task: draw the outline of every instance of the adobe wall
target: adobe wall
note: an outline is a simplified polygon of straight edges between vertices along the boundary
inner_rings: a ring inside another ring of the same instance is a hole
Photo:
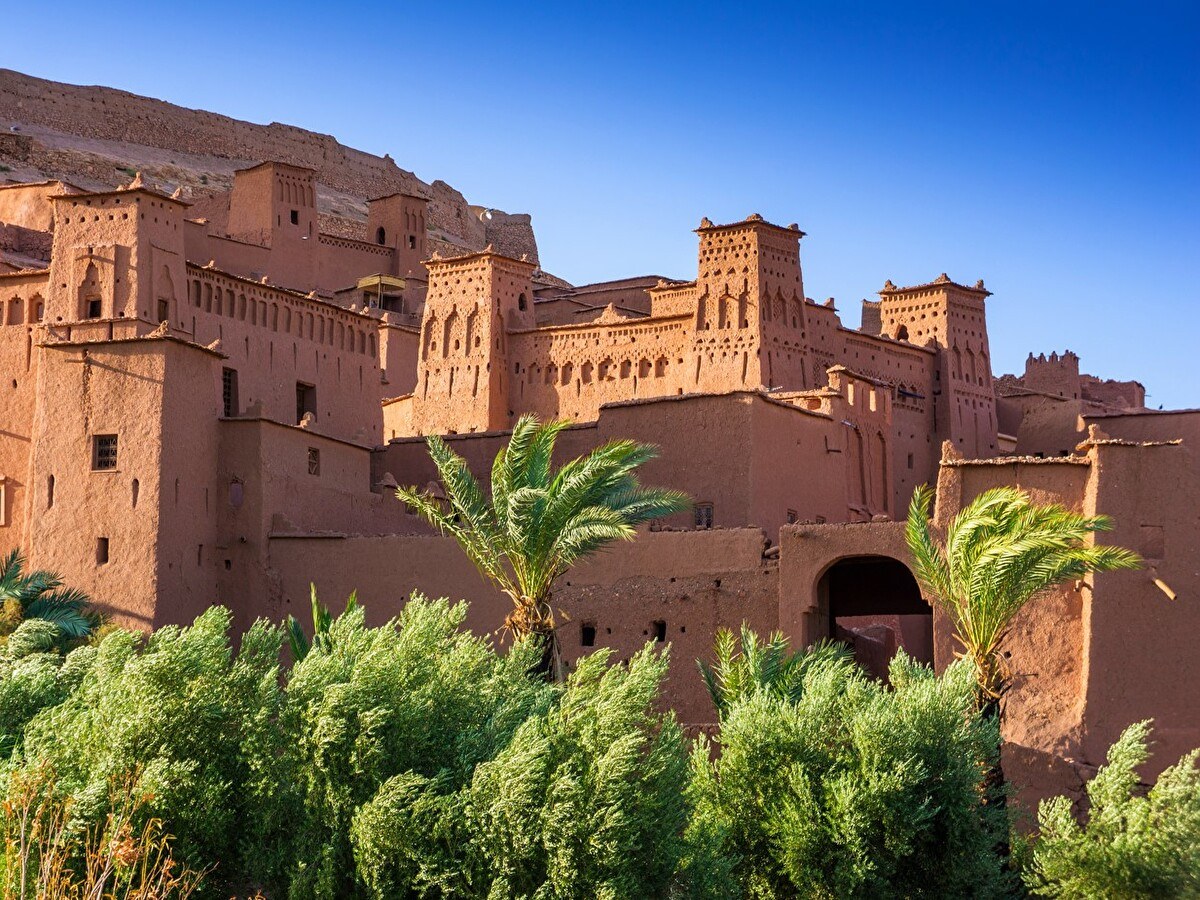
[[[71,189],[69,185],[57,180],[32,183],[0,184],[0,222],[20,226],[34,231],[51,232],[54,227],[54,208],[49,196],[66,192]]]
[[[604,406],[596,421],[570,427],[559,436],[556,459],[560,464],[610,440],[626,438],[656,445],[661,455],[639,470],[642,483],[685,490],[695,503],[711,504],[713,524],[718,527],[759,526],[773,538],[792,512],[798,520],[846,521],[852,504],[866,516],[887,511],[884,483],[887,454],[885,409],[870,410],[870,392],[859,389],[855,404],[841,401],[819,413],[748,391],[722,395],[685,395]],[[388,472],[401,484],[423,487],[438,479],[422,438],[394,439],[373,455],[373,479],[377,482]],[[495,455],[508,440],[508,432],[446,435],[449,446],[465,458],[478,477],[487,479]],[[692,509],[663,520],[664,527],[692,528],[695,522]],[[861,505],[861,474],[866,472],[868,505]],[[854,435],[866,434],[861,462]],[[882,391],[876,403],[885,401]]]
[[[379,444],[383,437],[376,319],[324,302],[189,264],[184,319],[186,331],[201,345],[219,341],[221,350],[228,358],[224,366],[238,371],[239,411],[291,423],[297,422],[296,383],[303,382],[316,387],[317,431],[367,445]],[[207,390],[221,396],[220,370]]]
[[[189,530],[202,532],[215,522],[213,509],[203,505],[204,483],[183,479],[197,456],[169,454],[173,444],[165,441],[162,413],[167,383],[178,370],[186,382],[187,364],[180,370],[173,364],[183,359],[177,342],[160,339],[139,339],[99,344],[53,344],[45,347],[38,373],[38,403],[34,423],[30,471],[36,487],[30,500],[27,550],[31,566],[60,572],[65,582],[88,593],[121,624],[146,629],[158,624],[160,544],[172,540],[162,521],[162,482],[180,480],[180,494],[168,490],[168,499],[186,508]],[[93,436],[113,433],[118,439],[116,468],[93,470]],[[98,539],[108,538],[108,562],[98,559]]]
[[[682,316],[666,319],[653,318],[618,322],[606,321],[573,326],[557,326],[515,333],[511,337],[513,408],[535,410],[546,417],[564,417],[586,422],[597,418],[601,405],[644,397],[662,397],[695,390],[696,377],[689,378],[685,355],[690,356],[691,322]]]
[[[1105,437],[1134,442],[1183,440],[1185,446],[1193,451],[1200,446],[1200,410],[1179,410],[1175,411],[1150,411],[1124,414],[1102,413],[1084,415],[1084,422],[1088,425],[1096,425]]]
[[[553,604],[562,611],[560,635],[565,659],[571,662],[592,649],[581,646],[583,624],[595,626],[595,646],[614,647],[617,659],[625,659],[656,637],[659,621],[671,648],[671,665],[663,696],[685,724],[711,723],[714,715],[694,660],[711,658],[713,636],[718,627],[736,628],[744,621],[764,635],[777,628],[778,567],[762,557],[764,534],[757,528],[686,532],[646,532],[635,543],[619,545],[577,567],[560,581]],[[472,601],[467,626],[477,633],[492,633],[501,626],[511,602],[483,582],[452,539],[432,536],[397,536],[373,538],[334,538],[275,536],[270,541],[271,564],[281,579],[281,609],[307,621],[310,579],[325,603],[337,610],[351,590],[357,590],[372,623],[379,624],[400,611],[412,591],[421,590],[429,596]],[[343,565],[346,559],[355,559],[354,568]]]
[[[288,611],[280,609],[278,585],[269,565],[269,539],[272,534],[369,534],[412,531],[416,521],[391,493],[374,488],[369,450],[296,427],[256,418],[224,419],[215,430],[219,438],[219,460],[212,486],[213,501],[220,514],[217,539],[205,564],[213,583],[213,600],[233,608],[240,627],[248,627],[256,615],[283,616]],[[337,564],[345,569],[345,559]]]
[[[1182,443],[1150,445],[1099,442],[1092,449],[1094,463],[1090,486],[1095,513],[1111,516],[1115,526],[1102,540],[1139,551],[1146,563],[1142,571],[1101,574],[1090,580],[1091,591],[1083,613],[1086,692],[1081,752],[1086,760],[1095,765],[1126,725],[1147,718],[1154,718],[1154,757],[1149,767],[1154,774],[1200,744],[1200,718],[1195,686],[1200,680],[1200,659],[1195,640],[1200,631],[1200,568],[1196,560],[1200,542],[1200,459],[1195,442],[1186,440]]]
[[[898,560],[911,568],[911,561],[904,538],[904,522],[801,524],[785,526],[779,533],[780,555],[779,627],[796,646],[806,646],[832,636],[828,597],[821,594],[821,578],[836,562],[857,557],[884,556]],[[938,656],[937,663],[944,666],[945,660]]]
[[[28,275],[0,276],[0,374],[0,409],[5,410],[0,426],[0,488],[0,555],[23,547],[25,511],[30,492],[29,473],[39,356],[33,348],[39,309],[47,295],[47,276],[45,272]]]

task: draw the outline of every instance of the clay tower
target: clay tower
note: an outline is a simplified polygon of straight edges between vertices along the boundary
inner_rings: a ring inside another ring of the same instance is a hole
[[[717,392],[742,389],[805,388],[805,327],[804,294],[798,244],[803,234],[795,224],[785,228],[768,223],[755,213],[741,222],[718,226],[705,219],[697,230],[699,241],[696,314],[691,379],[695,390]]]
[[[535,328],[531,279],[535,264],[498,255],[489,248],[482,252],[445,260],[435,258],[425,261],[429,274],[429,286],[424,309],[418,359],[418,381],[414,392],[413,425],[418,434],[478,432],[508,428],[513,414],[509,407],[508,332]]]

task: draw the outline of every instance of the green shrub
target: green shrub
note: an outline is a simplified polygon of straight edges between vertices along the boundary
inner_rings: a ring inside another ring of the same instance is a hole
[[[100,825],[110,811],[110,786],[136,773],[131,790],[148,797],[143,814],[161,819],[167,832],[175,837],[175,855],[182,863],[200,869],[219,864],[219,878],[239,871],[238,838],[241,828],[258,813],[247,802],[244,786],[258,761],[247,759],[244,747],[270,728],[279,700],[277,664],[281,638],[279,630],[258,623],[242,638],[240,653],[233,655],[228,634],[230,614],[222,608],[211,608],[189,628],[162,627],[143,644],[140,636],[125,632],[109,633],[96,649],[75,650],[63,665],[61,678],[77,677],[79,668],[85,668],[75,690],[61,702],[42,710],[26,725],[19,765],[23,768],[47,766],[54,772],[58,790],[71,799],[73,817],[83,826]],[[76,656],[92,653],[91,665],[83,666]]]
[[[76,689],[95,659],[97,651],[90,647],[80,647],[65,657],[57,650],[61,640],[59,628],[51,622],[39,619],[30,619],[22,622],[0,647],[0,757],[7,758],[21,742],[26,724],[42,710],[62,702]]]
[[[974,673],[968,663],[954,664],[941,678],[901,654],[890,665],[891,689],[832,657],[811,664],[798,700],[792,703],[767,690],[752,692],[728,707],[717,742],[721,755],[713,762],[707,741],[699,741],[694,751],[692,796],[697,809],[689,830],[690,840],[714,859],[729,858],[739,895],[749,897],[945,897],[1001,895],[1009,887],[994,849],[1008,825],[1001,811],[980,804],[982,779],[999,742],[995,724],[972,714]]]
[[[686,799],[688,768],[683,736],[672,714],[658,711],[659,690],[667,668],[667,656],[646,648],[629,660],[628,666],[608,666],[610,654],[606,649],[581,660],[553,708],[526,721],[495,760],[478,767],[466,802],[479,855],[490,880],[489,896],[645,898],[665,895],[684,855],[683,836],[688,814]]]
[[[1043,802],[1039,810],[1040,836],[1033,849],[1033,861],[1024,874],[1027,887],[1036,895],[1063,898],[1101,897],[1128,900],[1173,897],[1200,897],[1200,751],[1193,751],[1162,773],[1148,793],[1138,790],[1137,769],[1148,760],[1149,721],[1129,726],[1108,752],[1108,762],[1086,786],[1091,808],[1084,826],[1073,817],[1071,800],[1062,796]]]
[[[534,647],[520,646],[505,656],[497,655],[486,640],[460,630],[467,607],[414,597],[397,620],[379,628],[365,628],[362,609],[352,607],[329,625],[329,638],[294,666],[287,685],[275,747],[266,747],[256,755],[267,761],[251,785],[260,825],[257,840],[262,877],[285,884],[293,897],[352,897],[358,884],[350,832],[355,815],[387,785],[386,795],[394,800],[404,792],[399,777],[420,786],[421,809],[437,805],[469,782],[479,762],[493,758],[531,714],[550,705],[553,689],[526,674],[539,657]],[[438,835],[424,831],[412,838],[423,846],[397,847],[397,853],[433,853]],[[400,834],[387,839],[404,843]]]

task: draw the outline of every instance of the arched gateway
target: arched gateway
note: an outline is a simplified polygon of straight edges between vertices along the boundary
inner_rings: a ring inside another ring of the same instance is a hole
[[[857,659],[873,674],[885,676],[888,663],[899,647],[921,662],[934,663],[933,612],[908,565],[903,522],[878,522],[866,524],[803,524],[782,529],[780,626],[796,646],[805,646],[822,639],[840,639],[854,646]]]
[[[860,664],[874,675],[884,678],[890,660],[900,648],[921,662],[933,664],[933,610],[923,597],[914,576],[904,563],[887,556],[865,555],[841,559],[830,566],[818,580],[818,604],[827,610],[828,636],[851,645]]]

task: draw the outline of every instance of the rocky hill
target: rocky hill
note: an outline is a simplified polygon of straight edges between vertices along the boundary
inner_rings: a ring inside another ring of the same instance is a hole
[[[402,190],[425,196],[430,200],[428,222],[431,247],[445,254],[480,249],[490,243],[501,253],[538,261],[536,240],[528,214],[512,214],[469,203],[459,191],[439,179],[428,184],[397,165],[390,155],[379,157],[341,144],[334,137],[279,123],[259,125],[106,87],[67,85],[0,68],[0,182],[63,179],[89,189],[107,189],[128,181],[135,171],[169,192],[179,187],[202,207],[205,196],[231,189],[233,171],[268,159],[316,169],[322,231],[365,240],[366,199]]]

